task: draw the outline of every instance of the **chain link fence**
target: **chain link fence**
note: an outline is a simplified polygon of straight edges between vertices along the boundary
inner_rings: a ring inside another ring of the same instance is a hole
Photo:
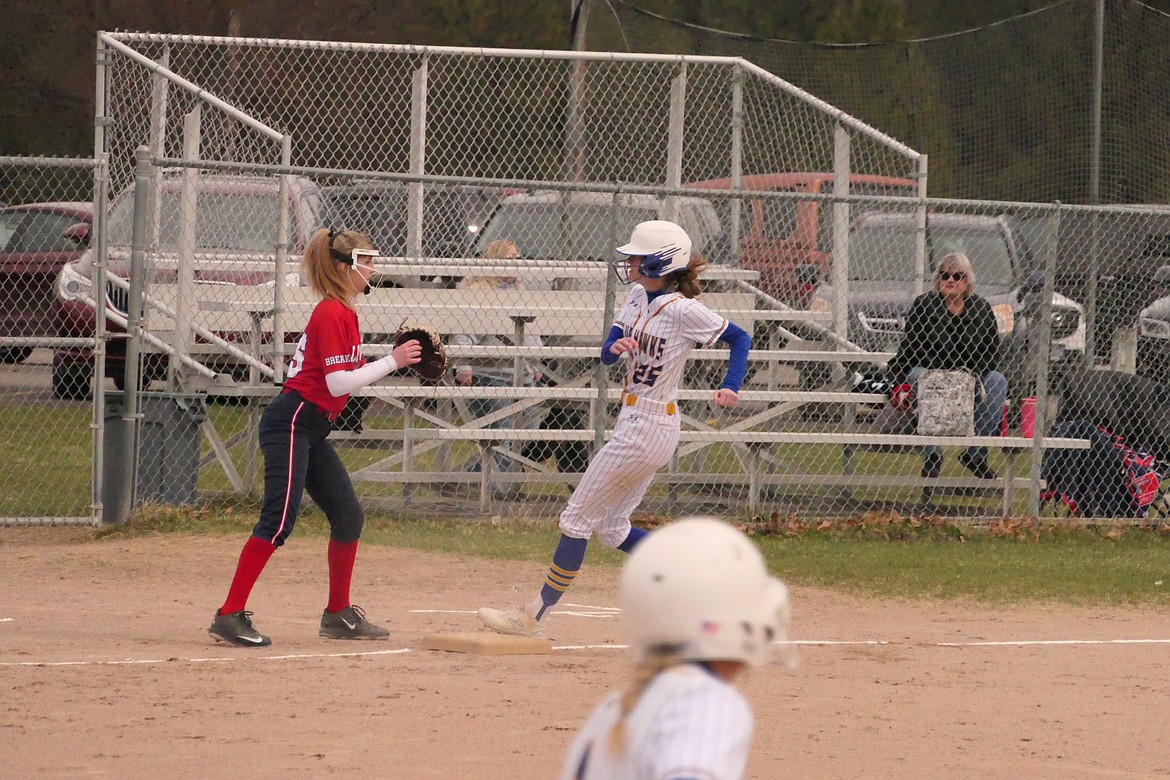
[[[86,338],[59,331],[54,317],[55,286],[62,266],[79,258],[94,237],[97,167],[92,159],[0,157],[0,385],[0,446],[6,454],[0,501],[0,522],[7,524],[88,524],[97,517],[93,497],[94,413],[91,404],[54,396],[53,383],[63,370],[55,356],[60,349],[85,350],[91,357],[98,343],[93,332]]]
[[[944,197],[1066,203],[1165,203],[1170,198],[1169,153],[1164,140],[1170,130],[1170,107],[1163,76],[1170,64],[1166,41],[1170,34],[1170,15],[1137,0],[1059,0],[1045,7],[976,28],[932,37],[877,43],[830,44],[779,40],[711,29],[650,13],[636,0],[592,0],[583,40],[590,50],[720,55],[744,58],[931,156],[931,194]]]
[[[840,214],[843,226],[824,266],[809,265],[807,307],[788,307],[759,288],[760,273],[712,250],[703,302],[756,337],[740,405],[728,411],[708,403],[725,370],[726,349],[696,349],[678,397],[684,435],[676,457],[649,492],[643,511],[675,514],[695,511],[837,517],[868,511],[932,512],[984,519],[1040,513],[1085,516],[1084,487],[1099,493],[1111,486],[1075,458],[1100,456],[1076,421],[1102,426],[1138,450],[1166,458],[1161,381],[1137,349],[1137,314],[1114,333],[1119,363],[1113,368],[1091,365],[1085,356],[1086,308],[1061,287],[1058,266],[1103,261],[1138,236],[1163,228],[1167,212],[860,195],[818,195],[550,182],[531,192],[508,194],[517,181],[425,177],[424,197],[467,206],[454,215],[462,226],[478,224],[477,207],[495,193],[494,208],[464,257],[405,256],[382,250],[370,292],[357,304],[367,359],[385,355],[400,324],[417,321],[436,328],[451,347],[453,369],[441,384],[422,383],[404,370],[355,395],[332,436],[367,502],[388,511],[477,511],[530,516],[556,513],[611,426],[621,399],[625,367],[601,368],[597,351],[627,292],[607,268],[614,247],[638,221],[663,215],[669,197],[700,252],[711,251],[723,229],[716,203],[735,199],[746,214],[758,200],[776,214],[815,202]],[[175,215],[174,235],[199,237],[200,246],[161,246],[135,278],[141,280],[146,330],[140,366],[163,366],[146,398],[157,397],[175,426],[164,438],[199,449],[200,469],[178,468],[157,487],[160,497],[236,506],[259,490],[255,425],[264,403],[275,393],[272,360],[287,360],[316,300],[293,272],[277,276],[274,254],[262,250],[276,236],[282,178],[290,224],[306,193],[322,192],[323,210],[305,225],[378,226],[378,193],[396,210],[411,176],[199,162],[144,156],[137,203],[162,203],[157,213]],[[922,411],[933,402],[916,388],[923,368],[971,370],[976,380],[948,409],[966,414],[966,427],[925,432]],[[918,315],[917,352],[905,346],[915,307],[952,290],[948,284],[974,291],[963,318],[932,309]],[[1161,519],[1166,501],[1155,487],[1139,504],[1114,503],[1093,512],[1145,520]],[[183,318],[201,336],[182,349],[176,335]],[[904,383],[913,386],[905,411],[888,403]],[[178,279],[188,261],[196,283],[184,292]],[[1139,491],[1127,475],[1118,473],[1112,489]],[[285,335],[278,341],[271,328],[277,312],[283,312]],[[211,196],[225,178],[235,189]],[[169,178],[192,183],[186,192]],[[155,166],[172,171],[159,181]]]
[[[694,351],[679,396],[683,443],[646,498],[644,512],[839,517],[868,511],[935,512],[982,519],[1042,513],[1150,517],[1166,510],[1157,490],[1144,505],[1073,506],[1081,488],[1112,477],[1085,475],[1091,437],[1081,428],[1052,429],[1067,419],[1097,424],[1163,459],[1166,317],[1159,303],[1166,211],[926,198],[926,157],[745,61],[738,59],[513,52],[122,34],[101,36],[98,147],[109,151],[109,207],[100,209],[90,250],[62,270],[52,303],[85,344],[60,344],[53,359],[70,370],[48,378],[58,397],[93,397],[95,510],[108,520],[128,512],[131,500],[253,506],[260,486],[256,425],[315,303],[296,267],[311,231],[323,227],[362,229],[381,251],[373,288],[358,306],[367,358],[381,356],[404,320],[429,323],[450,343],[455,370],[441,385],[421,384],[403,371],[354,397],[332,436],[369,507],[383,510],[555,515],[612,424],[623,384],[621,369],[600,367],[597,350],[626,294],[606,266],[634,224],[648,218],[674,218],[710,261],[703,302],[755,336],[740,406],[726,411],[707,403],[728,358],[718,346]],[[940,261],[954,252],[966,256],[970,274],[999,347],[969,350],[971,325],[935,313],[925,319],[937,347],[911,358],[895,358],[914,298],[934,288]],[[913,412],[894,411],[887,399],[918,368],[978,367],[979,381],[962,404],[969,428],[940,438],[919,436]],[[1102,307],[1104,278],[1126,272],[1150,282],[1122,313]],[[1118,474],[1115,489],[1141,492]]]

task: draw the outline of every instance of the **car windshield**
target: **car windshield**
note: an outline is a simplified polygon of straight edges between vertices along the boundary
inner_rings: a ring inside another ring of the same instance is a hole
[[[852,234],[850,240],[850,279],[859,281],[912,282],[918,278],[915,268],[915,232],[902,226],[882,226],[868,225]],[[1011,286],[1013,282],[1013,269],[1008,247],[1002,232],[995,230],[931,226],[929,250],[936,260],[952,252],[964,252],[970,260],[980,283],[997,286]]]
[[[854,196],[913,197],[916,193],[916,186],[912,184],[878,184],[870,182],[851,181],[849,187],[849,195]],[[817,236],[818,248],[826,253],[831,251],[833,228],[833,209],[830,202],[818,202],[819,228]],[[855,224],[857,219],[863,212],[864,206],[855,206],[849,210],[851,227]],[[833,181],[827,181],[821,191],[822,195],[834,193]]]
[[[279,230],[278,200],[274,191],[242,193],[202,192],[198,194],[198,215],[195,245],[202,249],[273,253]],[[164,190],[161,195],[159,250],[165,252],[176,252],[179,248],[179,220],[180,192]],[[109,220],[108,236],[111,246],[130,246],[132,239],[133,215],[133,196],[122,198],[112,211]]]
[[[0,212],[0,250],[6,250],[24,214],[17,212]]]
[[[612,209],[609,204],[595,205],[573,204],[567,207],[559,203],[536,202],[518,203],[501,205],[483,230],[477,243],[477,254],[482,254],[482,249],[496,239],[509,239],[515,243],[522,256],[529,258],[565,258],[572,257],[608,260],[614,256],[615,238],[612,222]],[[657,209],[627,207],[622,208],[617,229],[617,242],[622,242],[638,222],[660,218]]]
[[[328,224],[361,230],[367,234],[376,248],[386,256],[402,256],[407,252],[407,234],[408,194],[406,188],[337,190],[327,194]],[[472,191],[468,192],[432,187],[425,193],[422,238],[422,254],[428,257],[462,257],[470,253],[475,235],[471,228],[491,193]]]

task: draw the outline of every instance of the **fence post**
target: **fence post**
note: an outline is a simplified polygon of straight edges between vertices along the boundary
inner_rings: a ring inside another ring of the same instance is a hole
[[[608,368],[598,359],[594,373],[596,387],[594,423],[594,455],[604,444],[604,436],[606,428],[606,403],[608,380]],[[603,345],[607,339],[609,329],[614,320],[615,300],[617,289],[617,276],[607,265],[606,271],[605,294],[600,339]],[[618,246],[623,242],[617,231],[621,221],[621,186],[612,194],[611,219],[611,246]]]
[[[93,346],[93,359],[94,365],[92,418],[94,434],[92,445],[91,490],[91,522],[95,525],[101,525],[106,511],[102,499],[102,480],[104,475],[105,408],[104,378],[105,374],[105,309],[100,305],[95,312],[96,325]],[[106,253],[106,215],[108,206],[109,164],[108,155],[104,152],[96,156],[93,223],[91,237],[97,260],[94,271],[94,290],[104,289]]]
[[[732,67],[731,85],[732,93],[732,105],[730,122],[731,144],[730,168],[731,172],[731,190],[738,190],[742,185],[743,129],[743,71],[738,61]],[[741,233],[742,205],[741,199],[733,198],[730,204],[730,226],[727,232],[730,241],[730,258],[736,267],[741,266],[740,257],[739,238]]]
[[[177,251],[178,261],[176,287],[174,349],[176,359],[169,361],[168,390],[186,391],[190,372],[183,362],[190,352],[191,331],[198,305],[194,271],[197,237],[198,203],[197,180],[200,172],[194,167],[183,168],[179,209],[179,235]],[[201,107],[197,105],[183,119],[183,159],[190,161],[200,160]]]
[[[411,101],[411,132],[409,142],[409,170],[411,174],[420,175],[425,174],[426,162],[427,109],[429,61],[428,56],[424,54],[412,74]],[[411,181],[408,185],[408,204],[406,224],[406,254],[411,257],[421,257],[423,253],[422,245],[425,207],[423,184],[419,181]],[[415,286],[412,277],[411,286]]]
[[[1057,246],[1061,216],[1060,204],[1057,200],[1048,225],[1049,234],[1044,265],[1044,281],[1040,313],[1039,331],[1029,345],[1035,345],[1035,361],[1036,371],[1035,392],[1036,396],[1035,423],[1036,434],[1032,445],[1028,495],[1028,516],[1039,517],[1039,498],[1043,451],[1043,440],[1048,426],[1047,411],[1049,390],[1048,383],[1051,341],[1052,303],[1054,287]]]
[[[666,187],[679,188],[681,184],[686,105],[687,69],[685,60],[678,66],[678,71],[671,84],[670,95],[666,180]],[[678,195],[670,194],[665,197],[665,219],[678,222]]]
[[[128,519],[133,506],[137,472],[140,366],[145,255],[147,250],[147,225],[154,171],[149,148],[141,145],[136,151],[133,228],[128,301],[125,361],[125,379],[122,410],[123,432],[118,477],[121,483],[118,493],[118,506],[114,507],[112,522],[122,524]],[[100,305],[104,298],[103,291],[94,291]]]
[[[292,217],[290,206],[290,187],[291,175],[283,172],[279,177],[279,220],[278,237],[275,253],[273,324],[272,349],[271,362],[273,373],[273,382],[278,385],[284,381],[284,360],[286,293],[288,268],[288,256],[291,243],[290,236],[290,221]],[[291,160],[291,136],[286,134],[281,139],[281,165],[287,168]]]

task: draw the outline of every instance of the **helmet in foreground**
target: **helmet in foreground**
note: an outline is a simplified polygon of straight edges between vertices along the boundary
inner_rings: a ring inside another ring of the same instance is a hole
[[[644,221],[635,226],[627,243],[617,248],[617,252],[626,256],[643,256],[640,271],[643,276],[649,278],[659,278],[687,268],[691,259],[692,243],[685,230],[673,222],[662,220]],[[629,282],[625,259],[614,263],[620,277]]]
[[[633,550],[623,569],[621,579],[621,606],[626,635],[638,662],[659,658],[675,658],[688,661],[737,660],[760,666],[768,661],[772,641],[787,640],[789,605],[787,587],[779,580],[770,576],[760,551],[746,535],[724,522],[710,518],[687,518],[653,532]]]

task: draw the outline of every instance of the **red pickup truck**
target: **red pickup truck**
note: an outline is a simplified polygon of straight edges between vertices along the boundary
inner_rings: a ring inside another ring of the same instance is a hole
[[[824,271],[832,238],[832,209],[823,207],[827,202],[817,199],[744,199],[741,211],[739,238],[739,264],[742,268],[760,272],[759,288],[785,304],[805,309],[818,282],[817,274],[800,274],[799,269],[807,264]],[[834,175],[830,173],[790,172],[742,176],[739,188],[747,192],[788,192],[813,195],[825,195],[833,193]],[[850,195],[912,197],[917,195],[917,184],[913,179],[875,175],[855,174],[850,177]],[[731,178],[722,178],[689,183],[686,187],[723,190],[731,190]],[[726,231],[730,229],[731,200],[721,198],[713,201]],[[854,211],[860,213],[865,207],[855,207]]]

